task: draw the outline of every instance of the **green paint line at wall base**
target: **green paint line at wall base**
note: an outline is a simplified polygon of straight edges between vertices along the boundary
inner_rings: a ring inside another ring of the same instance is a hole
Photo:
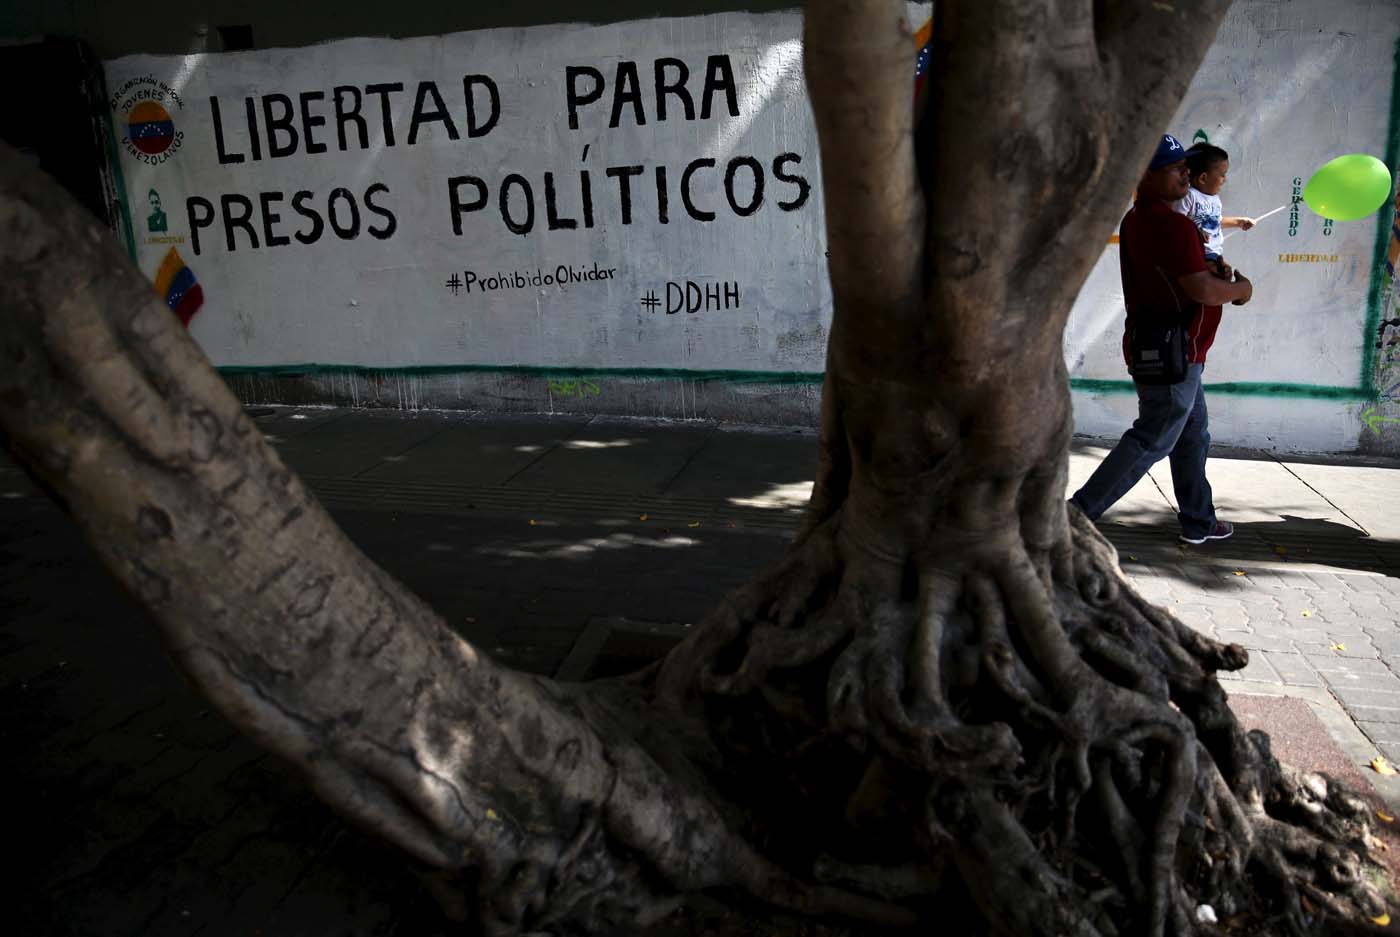
[[[1221,382],[1204,384],[1204,389],[1213,394],[1240,396],[1351,401],[1363,401],[1373,399],[1376,393],[1370,388],[1363,387],[1346,388],[1342,387],[1275,382]],[[1071,378],[1070,385],[1073,390],[1096,395],[1134,394],[1136,389],[1130,380],[1106,380]]]
[[[120,210],[127,251],[133,264],[137,263],[136,245],[124,178],[117,148],[115,131],[110,112],[104,108],[101,116],[106,137],[108,163],[115,187],[115,193]],[[106,90],[105,81],[102,88],[105,100]]]
[[[349,365],[292,364],[267,366],[227,366],[217,368],[224,376],[240,376],[244,375],[314,377],[344,375],[357,375],[374,378],[448,376],[471,374],[487,374],[529,376],[544,378],[581,378],[679,379],[710,382],[805,385],[820,384],[824,376],[822,372],[782,372],[727,370],[695,370],[664,368],[614,368],[478,364],[384,367]]]
[[[675,380],[736,384],[821,385],[824,372],[717,370],[694,370],[670,368],[615,368],[474,364],[394,367],[312,364],[258,366],[228,366],[217,368],[226,377],[252,376],[256,377],[319,378],[351,375],[380,380],[407,377],[447,377],[472,374],[532,377],[548,379],[586,378],[590,379]],[[1369,400],[1375,395],[1372,389],[1361,387],[1352,388],[1277,382],[1223,382],[1204,386],[1212,394],[1350,401]],[[1131,394],[1135,392],[1131,381],[1076,378],[1070,380],[1072,390],[1099,395]]]
[[[1378,213],[1375,245],[1373,251],[1372,272],[1368,292],[1367,310],[1363,338],[1360,383],[1369,390],[1375,390],[1375,373],[1376,343],[1384,311],[1381,306],[1386,284],[1388,251],[1392,228],[1395,222],[1394,183],[1400,164],[1400,39],[1397,39],[1394,56],[1390,104],[1384,161],[1391,173],[1392,193]]]

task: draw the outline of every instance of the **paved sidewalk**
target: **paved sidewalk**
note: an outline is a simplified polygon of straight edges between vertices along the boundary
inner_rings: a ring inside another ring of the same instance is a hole
[[[318,803],[288,771],[235,733],[188,688],[165,659],[141,614],[102,573],[65,518],[10,465],[0,463],[0,735],[16,763],[3,781],[10,802],[24,805],[9,830],[12,849],[25,856],[14,917],[36,934],[94,937],[181,935],[397,934],[434,937],[444,924],[395,852],[350,828]],[[476,646],[522,669],[572,678],[625,669],[660,652],[724,594],[780,554],[809,494],[816,455],[813,432],[571,416],[496,418],[470,414],[272,408],[256,421],[363,550],[425,599]],[[1194,548],[1177,544],[1169,476],[1156,470],[1102,521],[1135,585],[1194,627],[1251,648],[1251,666],[1228,680],[1231,696],[1292,697],[1321,721],[1353,768],[1380,752],[1400,757],[1400,462],[1279,460],[1260,452],[1231,452],[1211,461],[1210,473],[1222,515],[1239,523],[1234,539]],[[1071,455],[1071,485],[1088,476],[1104,450],[1080,440]],[[1400,785],[1367,775],[1382,794],[1400,804]]]
[[[1192,627],[1251,649],[1252,665],[1227,679],[1241,691],[1282,693],[1339,702],[1381,751],[1400,762],[1400,471],[1400,465],[1371,460],[1281,460],[1258,451],[1224,451],[1209,465],[1219,511],[1238,526],[1234,539],[1194,548],[1178,543],[1168,467],[1162,462],[1103,519],[1102,529],[1118,547],[1125,572],[1146,595],[1171,607]],[[795,528],[810,490],[816,450],[814,434],[708,424],[574,417],[495,419],[468,415],[282,410],[259,421],[330,507],[460,516],[502,515],[540,526],[580,522],[610,530],[612,539],[662,531],[679,546],[697,529],[732,529],[785,536]],[[1077,440],[1071,458],[1071,490],[1087,477],[1106,450],[1102,445]],[[665,622],[698,612],[698,606],[661,602],[655,613]]]
[[[1145,597],[1171,608],[1187,624],[1218,639],[1241,644],[1252,652],[1248,668],[1221,678],[1231,692],[1290,696],[1310,702],[1315,709],[1340,708],[1382,754],[1400,763],[1400,519],[1400,464],[1369,460],[1279,460],[1261,452],[1231,451],[1211,459],[1208,469],[1220,515],[1237,524],[1234,538],[1197,547],[1173,543],[1176,517],[1169,470],[1162,462],[1101,520],[1101,528],[1119,550],[1122,569]],[[1107,449],[1078,441],[1071,458],[1071,489],[1083,482]],[[1333,720],[1334,737],[1350,730],[1345,720]],[[1392,796],[1400,789],[1377,777]]]

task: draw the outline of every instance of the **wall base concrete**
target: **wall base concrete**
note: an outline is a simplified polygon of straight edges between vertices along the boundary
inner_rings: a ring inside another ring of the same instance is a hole
[[[564,413],[680,419],[701,419],[774,426],[816,426],[819,421],[821,386],[819,379],[808,375],[776,376],[772,380],[746,381],[731,378],[638,376],[625,374],[518,371],[416,372],[318,369],[304,372],[260,373],[225,371],[225,379],[244,404],[317,405],[375,408],[482,411],[501,413]]]
[[[306,405],[411,410],[475,411],[508,414],[571,414],[705,420],[784,427],[813,427],[819,425],[821,376],[801,373],[746,376],[723,372],[641,374],[592,369],[576,371],[532,368],[387,370],[308,367],[305,371],[223,369],[225,379],[244,404]],[[1290,454],[1362,454],[1383,457],[1400,456],[1400,422],[1377,421],[1374,401],[1289,398],[1283,406],[1276,397],[1212,392],[1207,386],[1213,443]],[[1075,433],[1115,441],[1137,416],[1133,393],[1099,393],[1074,389]]]

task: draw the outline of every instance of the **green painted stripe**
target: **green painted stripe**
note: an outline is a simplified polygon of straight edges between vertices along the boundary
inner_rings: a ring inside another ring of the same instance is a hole
[[[654,379],[679,379],[717,382],[804,385],[820,385],[824,376],[823,372],[783,372],[724,370],[695,370],[664,368],[608,368],[549,366],[471,364],[392,367],[312,364],[308,363],[264,366],[224,366],[217,369],[226,376],[253,375],[313,376],[339,374],[359,374],[378,377],[393,376],[421,376],[474,374],[511,374],[550,378],[611,377]]]
[[[225,376],[268,376],[305,377],[353,375],[381,378],[490,374],[531,376],[545,378],[586,378],[673,379],[725,383],[801,385],[820,385],[825,377],[823,372],[716,370],[695,370],[668,368],[610,368],[472,364],[393,367],[318,364],[317,363],[255,366],[224,366],[217,369]],[[1342,400],[1368,399],[1374,393],[1369,389],[1272,382],[1225,382],[1205,385],[1207,390],[1220,394]],[[1072,389],[1086,393],[1109,394],[1134,393],[1132,381],[1075,378],[1070,381]]]
[[[105,106],[106,99],[104,96],[104,106],[101,116],[105,127],[107,140],[108,160],[115,184],[117,198],[121,213],[127,250],[131,260],[135,263],[137,259],[133,228],[126,189],[115,138],[115,131],[110,112]],[[105,80],[102,93],[106,94]]]
[[[1383,315],[1381,304],[1386,292],[1388,250],[1392,227],[1395,223],[1394,187],[1392,193],[1379,212],[1363,339],[1360,384],[1372,392],[1376,389],[1375,372],[1376,344]],[[1385,156],[1384,161],[1391,173],[1393,184],[1400,165],[1400,40],[1396,40]]]
[[[1328,400],[1366,400],[1374,397],[1374,390],[1367,387],[1342,387],[1274,382],[1223,382],[1204,385],[1205,389],[1214,394],[1247,396],[1298,398]],[[1131,394],[1136,392],[1132,381],[1085,379],[1073,378],[1070,382],[1072,389],[1086,393],[1101,394]]]

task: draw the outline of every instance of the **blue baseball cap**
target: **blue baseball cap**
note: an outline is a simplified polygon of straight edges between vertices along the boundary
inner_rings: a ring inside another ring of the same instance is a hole
[[[1176,138],[1169,134],[1164,134],[1155,151],[1149,166],[1149,170],[1156,170],[1171,164],[1186,159],[1186,150]]]

